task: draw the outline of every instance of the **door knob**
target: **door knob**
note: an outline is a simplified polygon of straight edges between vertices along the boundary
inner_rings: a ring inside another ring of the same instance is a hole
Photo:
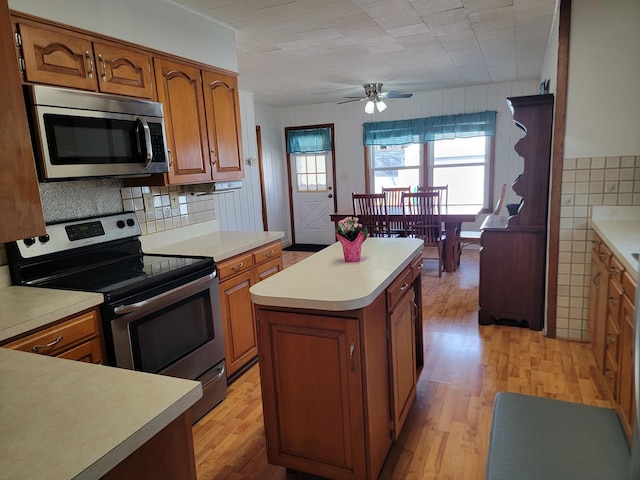
[[[328,198],[333,198],[333,195],[332,194],[328,194]]]

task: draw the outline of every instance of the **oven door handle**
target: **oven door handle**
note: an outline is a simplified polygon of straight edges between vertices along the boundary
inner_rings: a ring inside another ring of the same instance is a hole
[[[209,282],[217,276],[215,271],[205,277],[203,277],[158,295],[133,304],[123,305],[117,306],[113,308],[114,313],[117,315],[132,313],[162,299],[176,294],[183,290],[205,284]]]

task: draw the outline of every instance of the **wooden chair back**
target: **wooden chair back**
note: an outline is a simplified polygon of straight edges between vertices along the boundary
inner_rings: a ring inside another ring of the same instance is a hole
[[[388,213],[402,213],[403,204],[402,201],[402,193],[410,193],[410,187],[389,187],[387,188],[383,187],[382,190],[386,197]],[[392,235],[402,235],[404,228],[403,222],[399,221],[390,221],[390,230]]]
[[[418,192],[437,192],[440,194],[441,206],[448,206],[448,184],[443,186],[418,186]]]
[[[390,236],[390,231],[387,208],[386,197],[384,193],[376,194],[360,194],[352,193],[353,208],[354,214],[359,220],[360,223],[367,228],[370,236],[378,237],[383,236]]]
[[[423,239],[425,247],[437,247],[438,253],[438,270],[439,276],[441,276],[443,261],[443,242],[440,192],[434,191],[425,192],[407,193],[403,194],[403,200],[404,216],[403,214],[405,236]]]
[[[506,190],[507,186],[506,184],[503,184],[501,188],[501,192],[497,202],[496,203],[493,213],[493,215],[499,215],[501,211],[505,201]]]

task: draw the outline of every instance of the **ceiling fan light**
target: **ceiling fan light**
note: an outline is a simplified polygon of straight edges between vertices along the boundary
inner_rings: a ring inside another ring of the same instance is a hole
[[[372,100],[368,100],[365,106],[365,113],[369,114],[373,114],[374,112],[375,104]]]
[[[387,106],[384,101],[380,100],[376,102],[376,105],[379,112],[383,112],[387,107]]]

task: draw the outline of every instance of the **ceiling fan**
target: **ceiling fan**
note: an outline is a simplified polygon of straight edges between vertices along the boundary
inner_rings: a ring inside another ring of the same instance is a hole
[[[365,108],[365,112],[369,114],[373,114],[376,107],[379,112],[384,111],[387,107],[387,106],[383,99],[399,98],[410,98],[413,93],[403,93],[395,91],[382,92],[383,83],[369,83],[363,85],[365,92],[365,97],[344,97],[351,99],[337,103],[340,104],[358,101],[367,101]]]

